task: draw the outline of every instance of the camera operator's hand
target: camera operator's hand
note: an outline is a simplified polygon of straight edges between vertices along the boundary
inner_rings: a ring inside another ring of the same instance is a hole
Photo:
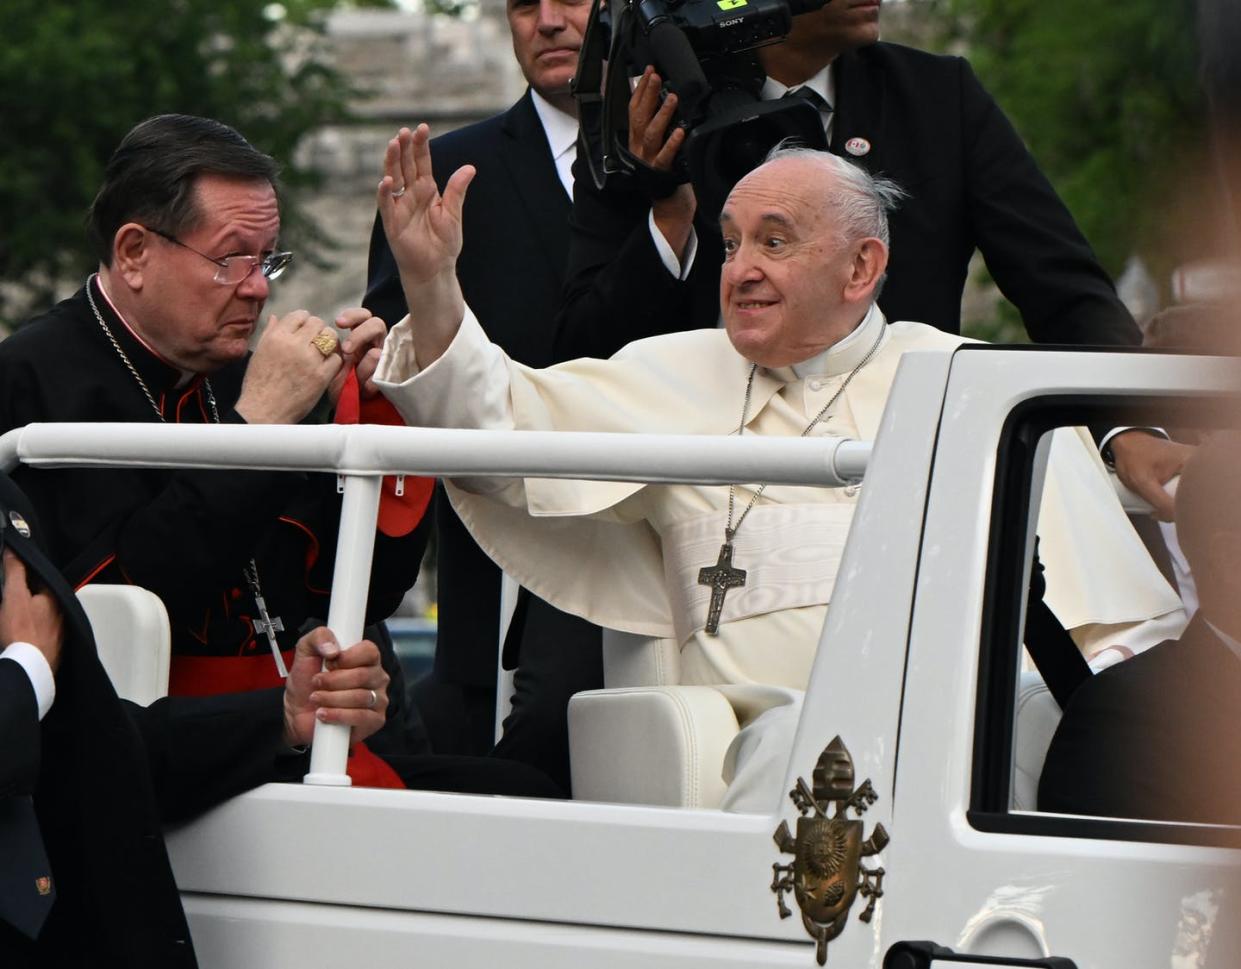
[[[676,155],[686,138],[686,130],[678,125],[669,132],[678,102],[676,94],[670,92],[660,104],[661,79],[649,65],[637,82],[630,99],[628,113],[630,152],[649,167],[662,171],[670,171]]]
[[[677,154],[686,140],[686,130],[680,126],[671,126],[678,101],[675,93],[669,93],[660,105],[661,78],[648,66],[632,93],[629,105],[629,150],[641,162],[658,171],[670,171]],[[683,260],[692,229],[693,218],[696,211],[696,200],[691,185],[681,184],[670,196],[652,202],[652,209],[656,226],[679,258]]]
[[[464,300],[455,273],[455,263],[463,244],[462,211],[466,190],[476,171],[472,165],[463,166],[449,178],[442,197],[433,178],[428,125],[420,124],[414,132],[404,127],[389,143],[384,158],[384,175],[378,187],[378,206],[387,239],[397,265],[411,318],[415,352],[419,367],[426,367],[444,353],[456,333],[464,314]]]

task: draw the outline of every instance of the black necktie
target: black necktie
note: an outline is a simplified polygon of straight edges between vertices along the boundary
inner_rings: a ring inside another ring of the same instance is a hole
[[[807,86],[803,86],[790,89],[782,96],[782,99],[802,99],[812,104],[822,114],[830,114],[833,109],[823,96],[813,89]]]
[[[55,893],[50,866],[44,847],[38,823],[30,797],[21,794],[0,798],[0,914],[0,918],[31,939],[36,939],[55,901]]]

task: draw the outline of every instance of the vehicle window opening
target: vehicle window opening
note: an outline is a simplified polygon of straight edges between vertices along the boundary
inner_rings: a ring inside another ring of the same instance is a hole
[[[1031,514],[1041,486],[1038,471],[1040,443],[1058,426],[1169,426],[1208,429],[1218,422],[1218,399],[1123,399],[1054,397],[1029,401],[1014,410],[1004,430],[998,452],[983,611],[969,818],[974,827],[989,831],[1185,843],[1234,845],[1241,842],[1236,830],[1181,823],[1039,814],[1030,798],[1039,778],[1020,776],[1029,762],[1041,763],[1058,721],[1060,701],[1066,701],[1086,664],[1080,653],[1071,657],[1063,647],[1069,634],[1041,602],[1043,580],[1033,545]],[[1026,650],[1017,648],[1024,622]],[[1028,803],[1016,804],[1023,789]]]

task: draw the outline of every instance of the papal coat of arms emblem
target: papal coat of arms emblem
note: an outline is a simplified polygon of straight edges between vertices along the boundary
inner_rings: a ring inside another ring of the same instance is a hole
[[[792,914],[785,902],[785,893],[792,891],[802,913],[804,926],[817,944],[816,956],[819,965],[826,965],[828,943],[842,932],[857,894],[869,899],[858,919],[869,923],[877,901],[883,894],[884,868],[867,869],[860,860],[880,852],[890,840],[882,824],[876,824],[871,837],[863,839],[863,821],[846,816],[850,808],[859,816],[878,798],[868,778],[854,790],[854,769],[852,758],[838,735],[825,749],[812,774],[813,786],[809,788],[801,777],[790,796],[800,814],[795,838],[790,832],[787,822],[783,820],[773,835],[779,851],[796,856],[791,864],[773,864],[772,890],[777,894],[778,911],[782,919]]]

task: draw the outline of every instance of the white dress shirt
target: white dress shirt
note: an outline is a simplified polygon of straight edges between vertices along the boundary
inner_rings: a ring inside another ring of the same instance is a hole
[[[533,105],[544,130],[559,178],[570,200],[573,196],[573,182],[572,167],[576,158],[578,123],[576,119],[553,105],[532,88],[531,92]]]

